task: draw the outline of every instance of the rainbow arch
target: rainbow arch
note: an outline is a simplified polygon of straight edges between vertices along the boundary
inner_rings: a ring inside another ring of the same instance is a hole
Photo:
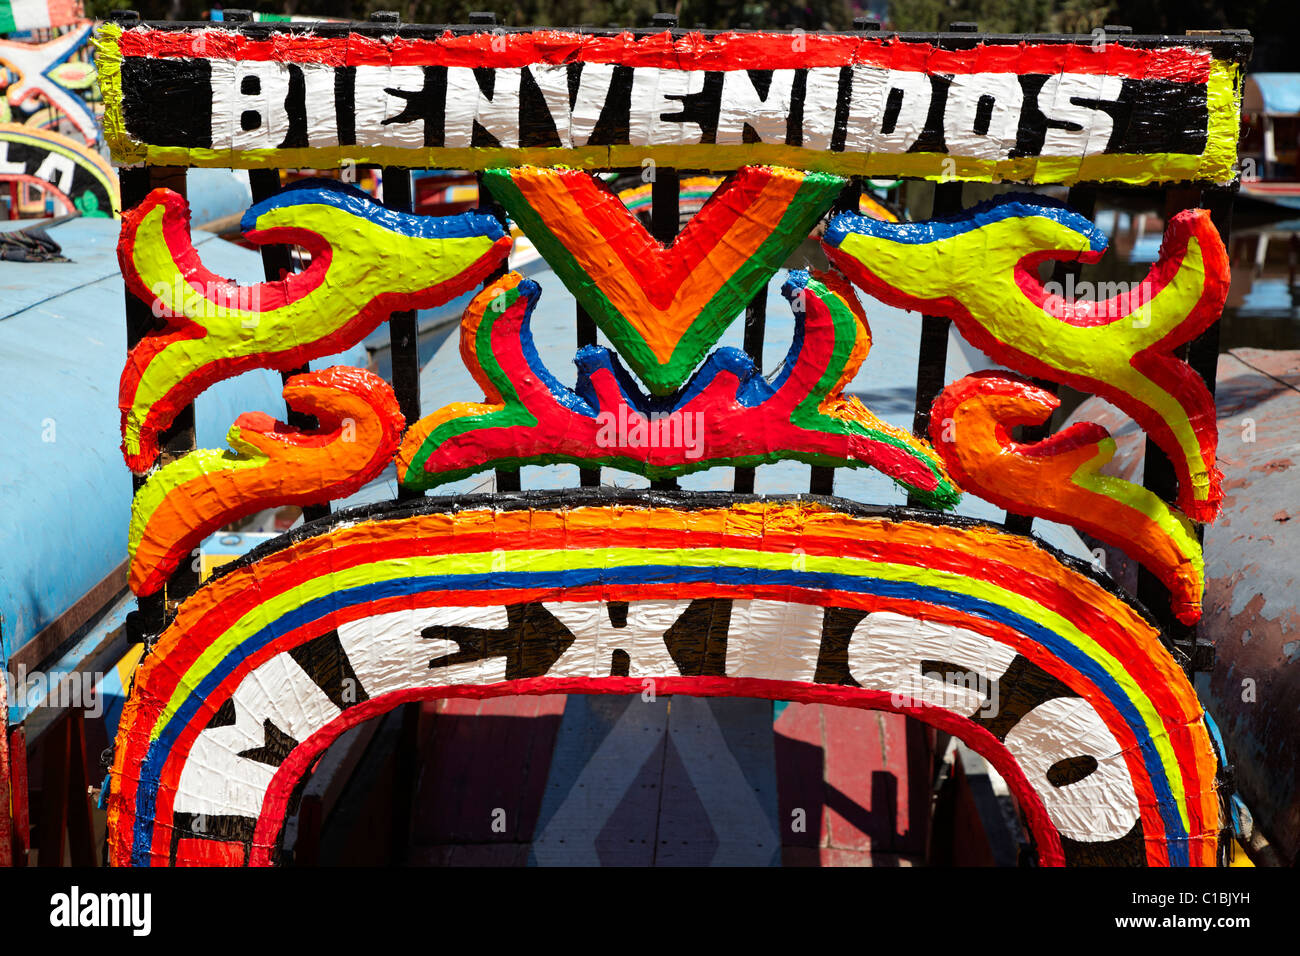
[[[290,793],[317,755],[347,727],[414,699],[553,693],[635,693],[653,679],[658,694],[766,697],[900,711],[956,734],[991,761],[1015,792],[1045,865],[1086,862],[1213,866],[1218,836],[1217,763],[1197,697],[1148,618],[1081,566],[1034,542],[960,517],[855,506],[837,499],[732,501],[713,495],[547,492],[507,500],[431,498],[332,515],[248,556],[192,595],[141,665],[119,727],[109,802],[110,856],[116,865],[163,865],[184,862],[274,863]],[[981,654],[994,677],[1029,674],[1018,697],[1040,692],[1023,713],[995,716],[945,701],[874,666],[910,641],[930,655]],[[750,615],[747,627],[698,635],[709,653],[680,654],[662,638],[630,643],[633,670],[615,674],[608,650],[633,636],[601,629],[600,607],[659,610],[717,600]],[[1064,708],[1091,726],[1108,793],[1072,790],[1045,782],[1044,762],[1073,745],[1060,732],[1017,732]],[[308,692],[278,696],[308,701],[276,759],[222,751],[217,739],[259,725],[254,697],[274,680],[299,682]],[[567,634],[549,646],[493,645],[479,620],[535,612]],[[236,769],[212,778],[251,780],[229,814],[189,761],[199,751]],[[1132,806],[1131,830],[1091,842],[1077,830],[1117,807]],[[826,621],[837,615],[854,622],[851,641],[832,648],[825,629],[800,632],[793,620]],[[362,691],[349,702],[321,681],[315,670],[351,675]],[[196,808],[229,824],[218,836],[188,828]],[[316,669],[311,656],[327,645],[344,659]]]

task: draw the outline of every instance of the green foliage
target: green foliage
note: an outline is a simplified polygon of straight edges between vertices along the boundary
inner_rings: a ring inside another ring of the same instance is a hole
[[[84,9],[87,17],[98,20],[107,19],[113,10],[133,9],[137,8],[128,0],[84,0]]]

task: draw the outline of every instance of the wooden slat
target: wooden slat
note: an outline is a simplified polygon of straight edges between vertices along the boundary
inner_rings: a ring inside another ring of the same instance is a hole
[[[509,697],[485,700],[449,699],[425,710],[432,714],[429,733],[421,746],[420,761],[423,772],[414,836],[416,857],[429,854],[430,848],[508,843],[526,846],[533,838],[566,697],[554,695]],[[493,830],[494,812],[500,808],[504,831]]]
[[[7,669],[12,673],[22,664],[30,672],[42,669],[41,665],[57,655],[60,650],[79,630],[116,600],[126,590],[129,562],[124,559],[121,564],[83,595],[77,602],[48,624],[30,640],[12,654],[6,662]]]
[[[0,681],[0,868],[13,867],[13,838],[11,765],[9,753],[8,707],[7,686],[9,681]]]
[[[786,706],[776,723],[776,761],[780,792],[780,813],[786,865],[894,865],[925,859],[929,839],[930,785],[933,744],[930,729],[901,715],[833,706],[793,703]],[[802,811],[803,833],[792,829],[796,811]]]
[[[27,767],[27,750],[25,729],[18,727],[9,734],[9,757],[12,828],[12,866],[23,867],[28,866],[31,844],[30,829],[29,778]]]
[[[94,866],[93,834],[87,789],[84,725],[81,710],[72,708],[54,731],[47,734],[42,744],[42,764],[44,776],[41,794],[41,811],[39,863],[42,868],[62,866],[66,841],[69,861],[73,866]]]

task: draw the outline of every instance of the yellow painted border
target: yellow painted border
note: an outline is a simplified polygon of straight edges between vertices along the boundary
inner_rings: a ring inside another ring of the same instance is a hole
[[[144,161],[147,151],[144,147],[131,141],[125,130],[122,106],[123,95],[121,77],[122,57],[120,43],[122,28],[119,24],[107,23],[101,25],[91,40],[96,50],[95,58],[104,110],[102,121],[105,140],[109,146],[114,161],[120,164],[129,164]]]
[[[838,153],[777,144],[636,146],[501,148],[309,147],[285,149],[231,150],[148,145],[132,139],[125,129],[122,107],[120,24],[104,24],[95,40],[101,88],[105,103],[104,132],[115,162],[215,168],[334,168],[354,164],[477,170],[527,165],[580,167],[592,170],[640,167],[646,158],[667,166],[726,171],[753,164],[779,165],[802,170],[875,177],[906,177],[939,181],[1039,183],[1118,182],[1139,185],[1189,181],[1229,184],[1237,178],[1237,145],[1240,116],[1242,67],[1229,61],[1213,60],[1207,88],[1207,149],[1200,155],[1168,153],[1094,155],[1082,157],[1027,157],[999,160],[964,158],[938,153]]]

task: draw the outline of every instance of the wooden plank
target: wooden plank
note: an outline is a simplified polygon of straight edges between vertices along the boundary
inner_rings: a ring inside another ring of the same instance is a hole
[[[843,707],[788,704],[776,723],[776,757],[785,866],[864,865],[864,859],[880,856],[884,866],[889,856],[924,859],[929,837],[931,734],[926,726],[897,714]],[[794,831],[791,824],[798,809],[807,825],[803,833]]]
[[[25,730],[20,727],[14,729],[9,736],[9,757],[12,809],[12,862],[15,867],[24,867],[28,865],[31,846],[30,825],[29,779],[27,767],[27,747]]]
[[[7,680],[0,680],[0,867],[8,868],[13,866],[13,840],[11,768],[9,754]]]
[[[896,852],[924,861],[928,856],[931,833],[932,794],[937,736],[935,729],[917,720],[885,713],[886,720],[893,722],[901,721],[904,728],[905,753],[901,758],[891,757],[896,772],[906,777],[900,780],[899,793],[906,803],[901,803],[896,819],[893,845]]]
[[[886,728],[880,713],[849,708],[826,708],[823,717],[825,757],[826,804],[825,825],[827,846],[856,850],[891,850],[898,802],[897,778],[886,769]]]
[[[669,703],[668,736],[654,865],[659,866],[779,866],[781,849],[771,701],[754,699],[696,698],[677,695]]]
[[[650,703],[639,697],[573,695],[567,700],[555,747],[529,862],[544,866],[650,866],[654,859],[668,716],[668,699],[661,697]]]
[[[66,797],[68,784],[69,721],[65,719],[45,735],[41,743],[41,757],[42,781],[40,807],[38,865],[43,868],[63,866],[64,851],[69,809]]]
[[[991,867],[997,864],[962,760],[958,756],[954,759],[952,772],[941,788],[935,807],[935,846],[932,861],[936,866]]]
[[[75,633],[116,600],[126,590],[129,561],[125,560],[107,575],[76,602],[11,655],[6,663],[7,669],[13,674],[21,664],[30,672],[42,669],[41,665],[56,655]]]
[[[786,865],[803,858],[789,853],[791,849],[813,851],[810,865],[817,865],[816,847],[824,845],[825,785],[825,763],[821,705],[789,703],[774,724],[774,752],[778,786],[782,843],[786,851]]]
[[[431,731],[421,747],[422,778],[416,818],[415,839],[418,854],[434,845],[465,845],[485,843],[527,843],[532,839],[545,790],[553,746],[567,699],[560,695],[495,698],[490,700],[446,700],[432,710]],[[498,820],[503,830],[493,829]]]
[[[96,865],[94,846],[94,830],[91,815],[88,778],[86,770],[87,759],[84,711],[75,707],[68,714],[68,783],[65,796],[68,803],[67,819],[70,863],[75,867],[87,867]]]

